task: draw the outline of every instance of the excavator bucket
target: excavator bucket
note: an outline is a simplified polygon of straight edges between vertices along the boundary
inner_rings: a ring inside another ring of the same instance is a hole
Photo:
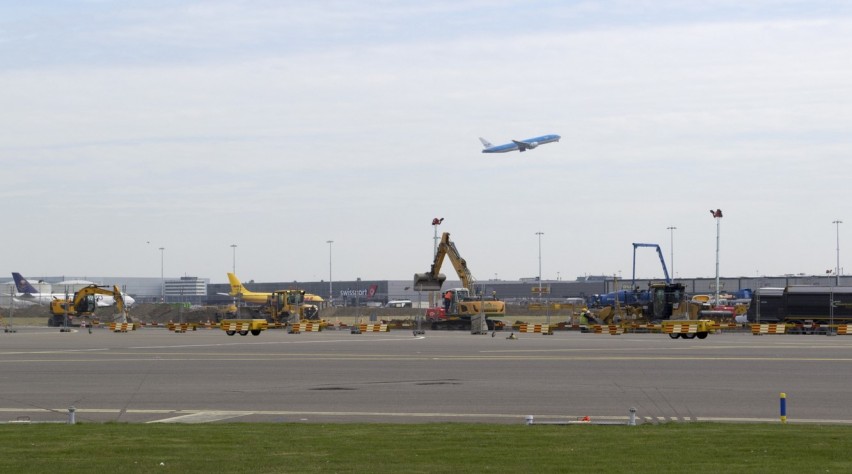
[[[439,273],[436,278],[432,273],[416,273],[414,276],[413,289],[417,291],[440,291],[444,282],[447,279],[445,275]]]

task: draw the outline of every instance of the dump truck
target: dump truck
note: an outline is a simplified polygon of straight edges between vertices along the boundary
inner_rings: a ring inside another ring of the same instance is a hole
[[[505,304],[494,296],[486,297],[482,295],[477,296],[473,293],[476,288],[475,280],[467,265],[466,261],[460,255],[456,246],[450,239],[450,233],[444,232],[439,243],[432,265],[428,273],[415,273],[413,286],[416,291],[441,291],[447,276],[440,273],[445,256],[449,258],[464,287],[443,290],[441,301],[447,296],[447,303],[441,303],[437,306],[428,308],[425,314],[426,320],[432,330],[443,329],[472,330],[471,320],[483,316],[489,330],[495,329],[495,321],[488,318],[505,315]]]

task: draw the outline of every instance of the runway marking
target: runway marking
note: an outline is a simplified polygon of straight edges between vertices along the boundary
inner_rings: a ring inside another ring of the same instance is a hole
[[[412,340],[419,340],[426,339],[422,336],[416,336],[418,337],[381,338],[359,339],[355,338],[350,339],[314,340],[288,341],[273,341],[241,342],[218,343],[198,344],[167,345],[157,346],[137,346],[129,347],[126,349],[156,349],[179,348],[208,347],[242,346],[249,345],[272,345],[305,344],[319,344],[345,342],[394,342]]]
[[[471,356],[461,355],[439,356],[415,356],[398,354],[382,355],[347,354],[246,354],[238,355],[204,354],[187,357],[164,357],[164,354],[152,354],[145,357],[138,353],[127,354],[108,352],[109,357],[122,356],[134,356],[117,358],[109,360],[100,358],[94,359],[73,358],[13,359],[0,360],[0,364],[29,363],[81,363],[85,362],[102,363],[152,362],[204,362],[223,361],[228,362],[251,361],[279,361],[284,360],[293,361],[306,360],[343,361],[383,361],[392,360],[400,362],[411,361],[465,362],[484,361],[584,361],[588,362],[601,361],[670,361],[681,362],[716,361],[809,362],[852,362],[852,358],[758,357],[727,357],[633,356],[498,356]]]
[[[152,415],[177,415],[146,423],[205,423],[247,416],[279,416],[304,417],[308,416],[325,417],[374,417],[428,419],[440,418],[482,420],[480,419],[516,420],[520,423],[525,421],[527,416],[532,415],[538,420],[577,420],[585,415],[545,414],[534,414],[480,413],[416,412],[406,413],[402,412],[314,411],[259,410],[255,411],[239,411],[144,409],[118,409],[77,408],[76,414],[117,414]],[[705,417],[701,416],[686,418],[659,416],[639,416],[644,420],[655,420],[659,422],[689,422],[693,420],[697,422],[745,423],[779,423],[779,418],[751,417]],[[48,409],[42,408],[0,408],[0,413],[29,414],[44,414],[63,415],[67,414],[67,408]],[[841,424],[852,425],[852,419],[802,419],[788,418],[787,423],[810,424]],[[592,420],[627,422],[628,416],[591,415]]]
[[[174,423],[195,424],[215,422],[249,415],[255,412],[240,412],[218,411],[207,411],[177,416],[175,417],[152,421],[147,423]]]

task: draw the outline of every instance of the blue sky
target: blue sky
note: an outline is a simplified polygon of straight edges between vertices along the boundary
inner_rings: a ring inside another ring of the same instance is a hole
[[[542,231],[543,278],[631,272],[633,242],[661,243],[668,261],[674,225],[675,274],[683,278],[714,275],[716,225],[708,210],[721,207],[721,273],[726,276],[796,273],[821,274],[836,264],[836,219],[849,221],[852,109],[852,9],[847,2],[641,2],[492,2],[463,0],[450,2],[112,1],[0,3],[0,119],[4,132],[0,143],[6,222],[0,247],[0,270],[28,275],[160,276],[160,247],[165,247],[165,275],[194,275],[224,282],[237,243],[237,274],[249,281],[327,280],[329,239],[332,244],[334,279],[406,279],[429,268],[432,249],[432,217],[439,217],[479,279],[529,277],[538,274],[538,231]],[[548,133],[559,133],[563,140],[523,154],[482,155],[478,136],[500,143]],[[646,278],[662,275],[655,254],[639,255],[637,272]],[[841,267],[846,232],[840,225]]]

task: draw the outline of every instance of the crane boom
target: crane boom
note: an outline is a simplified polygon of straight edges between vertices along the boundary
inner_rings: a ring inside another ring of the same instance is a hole
[[[662,251],[658,244],[644,243],[633,243],[633,274],[632,287],[635,288],[635,283],[636,277],[635,273],[636,265],[636,249],[639,247],[648,247],[655,248],[659,257],[663,270],[666,283],[671,283],[671,280],[667,270]]]

